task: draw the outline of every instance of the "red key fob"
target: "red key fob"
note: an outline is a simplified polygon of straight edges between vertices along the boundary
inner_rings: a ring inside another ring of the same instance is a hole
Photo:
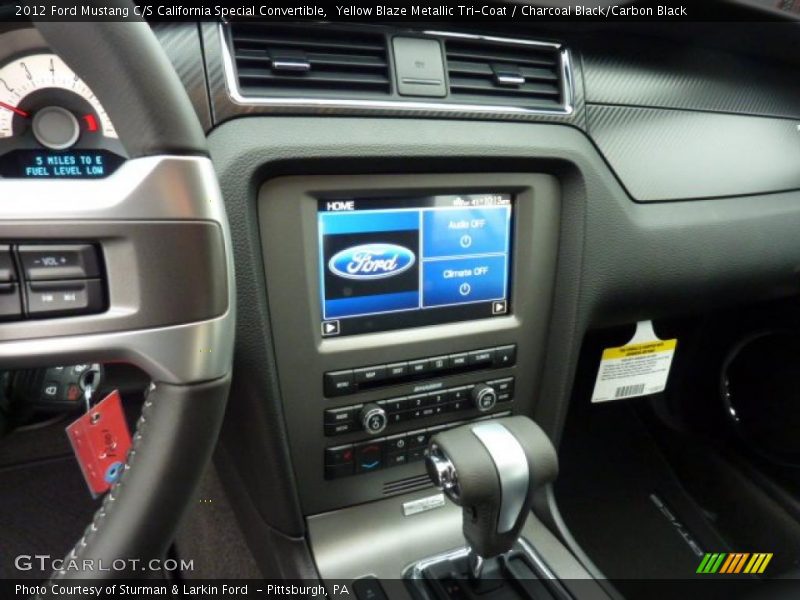
[[[131,439],[118,391],[114,391],[83,415],[67,427],[66,431],[90,491],[95,498],[106,491],[116,482],[123,471],[128,451],[131,445]]]

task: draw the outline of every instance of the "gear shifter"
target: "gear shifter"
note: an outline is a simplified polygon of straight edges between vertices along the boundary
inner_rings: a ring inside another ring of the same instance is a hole
[[[485,562],[510,551],[517,541],[530,511],[534,492],[543,485],[554,480],[558,469],[556,453],[545,433],[531,420],[522,415],[473,423],[437,434],[431,440],[426,465],[433,482],[444,491],[453,502],[462,507],[463,533],[470,549],[469,560],[470,573],[474,581],[480,580]]]

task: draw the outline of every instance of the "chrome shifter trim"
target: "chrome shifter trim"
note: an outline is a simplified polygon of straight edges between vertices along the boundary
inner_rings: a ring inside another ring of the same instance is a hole
[[[524,450],[514,435],[502,424],[489,422],[476,425],[471,428],[472,433],[479,439],[489,453],[494,463],[500,481],[501,493],[501,504],[498,517],[497,532],[501,534],[511,530],[519,517],[528,494],[530,477],[528,463]]]

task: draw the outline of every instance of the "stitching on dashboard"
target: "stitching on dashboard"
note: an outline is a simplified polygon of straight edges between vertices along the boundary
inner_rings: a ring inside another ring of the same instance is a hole
[[[149,398],[156,388],[151,386],[135,428],[131,448],[128,454],[123,472],[119,479],[108,491],[100,506],[95,513],[91,522],[81,537],[65,557],[65,563],[79,560],[82,553],[89,545],[91,541],[100,531],[106,518],[112,511],[116,501],[120,496],[125,486],[136,459],[138,449],[143,442],[149,415],[155,403]],[[66,576],[66,569],[53,572],[50,577],[51,581],[60,579]]]

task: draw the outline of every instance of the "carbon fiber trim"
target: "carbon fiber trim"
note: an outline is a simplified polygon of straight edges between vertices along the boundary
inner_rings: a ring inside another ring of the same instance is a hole
[[[198,25],[194,23],[153,23],[152,29],[186,89],[187,93],[204,130],[209,131],[212,126],[211,112],[202,57],[202,50]]]
[[[711,111],[781,117],[800,117],[800,81],[795,67],[753,60],[742,56],[690,46],[666,44],[640,39],[627,42],[625,47],[609,47],[607,43],[600,47],[584,51],[583,58],[587,102],[609,104]]]
[[[212,117],[215,124],[240,116],[260,114],[291,114],[389,116],[393,117],[404,116],[418,118],[477,119],[486,120],[558,122],[583,127],[585,123],[583,100],[582,79],[577,63],[573,56],[571,67],[573,73],[572,82],[574,87],[573,94],[572,111],[567,114],[552,114],[509,110],[508,112],[492,111],[485,111],[476,106],[474,110],[451,110],[444,101],[441,108],[413,108],[414,102],[408,102],[408,108],[402,106],[403,102],[396,102],[400,106],[382,107],[305,106],[273,104],[247,104],[235,102],[230,95],[226,81],[219,25],[213,23],[202,23],[201,27],[211,101]]]
[[[691,199],[764,193],[800,189],[800,122],[793,120],[702,112],[600,105],[588,105],[587,114],[590,134],[630,194],[639,201]]]

